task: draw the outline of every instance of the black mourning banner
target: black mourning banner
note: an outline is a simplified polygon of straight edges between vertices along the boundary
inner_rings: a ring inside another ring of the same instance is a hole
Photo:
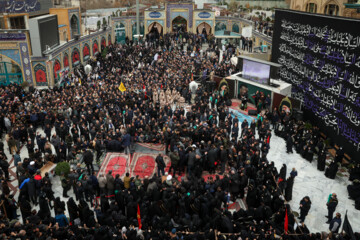
[[[360,152],[360,37],[360,20],[313,14],[288,10],[276,10],[272,52],[272,61],[284,65],[279,71],[280,79],[292,84],[292,97],[303,102],[304,110],[304,118],[315,123],[337,144],[344,147],[345,151],[355,160]]]

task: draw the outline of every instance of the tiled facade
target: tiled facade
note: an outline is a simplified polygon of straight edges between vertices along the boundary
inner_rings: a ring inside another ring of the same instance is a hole
[[[71,28],[71,19],[75,16],[81,23],[81,16],[79,8],[68,8],[66,9],[50,9],[50,13],[58,15],[58,22],[61,32],[65,33],[68,41],[53,49],[43,57],[31,57],[31,47],[29,37],[29,32],[26,30],[19,32],[16,30],[0,30],[0,56],[17,65],[21,68],[23,80],[25,80],[34,86],[53,86],[59,80],[62,75],[72,71],[77,66],[86,64],[90,57],[102,51],[106,46],[116,42],[117,29],[125,30],[125,35],[131,40],[136,32],[136,16],[111,17],[111,27],[106,30],[101,30],[88,35],[84,36],[77,40],[73,39],[74,29]],[[144,35],[148,33],[150,25],[157,22],[163,29],[162,33],[165,34],[172,31],[172,23],[174,19],[180,16],[186,20],[188,31],[195,33],[203,26],[213,34],[218,30],[224,30],[241,33],[242,28],[254,24],[250,21],[242,18],[224,17],[215,17],[215,12],[206,10],[196,10],[193,3],[185,3],[179,4],[167,3],[164,9],[149,9],[144,12],[144,16],[140,17],[140,34]],[[271,45],[271,38],[254,33],[254,45],[261,44]],[[60,36],[60,40],[64,40],[65,36]],[[81,33],[80,24],[77,32]]]

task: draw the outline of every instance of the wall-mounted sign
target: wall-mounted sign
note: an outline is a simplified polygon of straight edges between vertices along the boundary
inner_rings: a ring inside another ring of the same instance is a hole
[[[211,16],[212,15],[208,12],[200,12],[198,15],[199,18],[210,18]]]
[[[9,41],[24,40],[26,39],[26,35],[23,33],[0,33],[0,41]]]
[[[149,15],[150,18],[159,18],[163,15],[159,12],[150,12]]]

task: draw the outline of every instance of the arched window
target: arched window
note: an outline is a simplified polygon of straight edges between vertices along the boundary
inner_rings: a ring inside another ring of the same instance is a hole
[[[312,13],[316,13],[317,11],[317,4],[313,3],[308,3],[306,6],[306,11]]]
[[[79,34],[79,21],[76,15],[73,15],[71,18],[70,23],[71,27],[71,31],[73,38],[75,34]]]
[[[328,15],[330,15],[337,16],[339,13],[339,6],[335,4],[329,4],[325,6],[324,13]]]

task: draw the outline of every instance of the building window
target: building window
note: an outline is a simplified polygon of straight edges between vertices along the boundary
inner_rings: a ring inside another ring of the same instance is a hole
[[[329,4],[325,6],[325,8],[324,13],[330,15],[337,16],[339,13],[339,6],[335,4]]]
[[[10,23],[11,29],[25,29],[25,21],[24,16],[21,16],[17,17],[11,17],[10,19]]]
[[[306,11],[312,13],[316,13],[317,11],[317,4],[313,3],[308,3],[306,7]]]

